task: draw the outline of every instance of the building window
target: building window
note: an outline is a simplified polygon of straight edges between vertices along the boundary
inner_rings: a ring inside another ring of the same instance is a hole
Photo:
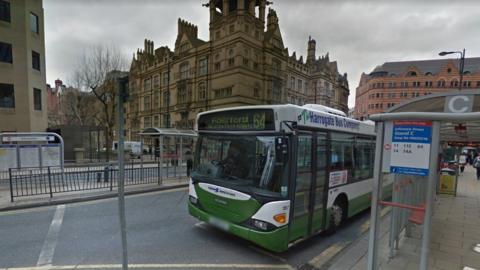
[[[459,83],[456,79],[454,81],[453,79],[450,83],[450,87],[458,87]]]
[[[186,79],[190,76],[188,76],[189,66],[188,62],[186,63],[184,63],[180,65],[180,79]]]
[[[151,100],[150,96],[145,96],[144,99],[144,108],[145,112],[146,110],[150,110],[151,106]]]
[[[215,71],[219,71],[221,68],[221,63],[220,62],[216,62],[214,66],[215,70]]]
[[[151,127],[152,127],[151,117],[145,117],[144,120],[144,128]]]
[[[407,76],[417,76],[417,73],[415,71],[412,71],[408,72]]]
[[[147,91],[151,90],[151,83],[150,78],[146,78],[148,79],[144,79],[144,89],[142,90]]]
[[[163,122],[165,127],[170,127],[170,114],[164,114],[163,117]]]
[[[159,116],[154,116],[154,127],[158,127],[159,125]]]
[[[274,79],[273,82],[273,87],[272,91],[273,101],[277,103],[280,103],[282,99],[282,84],[280,80],[278,79]]]
[[[215,99],[216,98],[228,97],[232,95],[232,87],[226,87],[228,88],[223,88],[214,90]]]
[[[158,88],[159,86],[160,78],[159,78],[160,76],[159,75],[155,75],[153,78],[153,84],[154,88]]]
[[[445,87],[445,81],[443,80],[441,80],[437,82],[437,87]]]
[[[477,81],[476,86],[479,87],[480,87],[480,81]]]
[[[7,43],[0,42],[0,62],[13,63],[12,49],[12,45]]]
[[[30,30],[38,34],[39,32],[39,19],[37,15],[33,13],[30,13]]]
[[[176,102],[181,103],[185,103],[187,100],[187,92],[186,87],[182,86],[184,87],[179,87],[178,90],[177,95],[178,101]]]
[[[463,87],[471,87],[471,82],[469,81],[464,81],[463,83]]]
[[[169,85],[168,84],[169,80],[168,76],[168,72],[164,72],[162,76],[163,76],[163,86]]]
[[[253,90],[253,93],[254,97],[260,97],[259,90],[256,86]]]
[[[7,22],[11,22],[10,7],[10,3],[6,1],[0,0],[0,20]]]
[[[40,89],[35,88],[33,89],[34,105],[34,110],[42,111],[42,93]]]
[[[295,84],[296,78],[292,76],[290,82],[290,89],[293,90],[295,89]]]
[[[169,106],[170,102],[170,96],[168,91],[165,91],[163,94],[163,106],[165,107]]]
[[[205,100],[206,98],[206,86],[204,82],[203,82],[199,84],[198,88],[199,88],[198,92],[198,96],[199,100]]]
[[[234,25],[233,24],[229,26],[229,30],[230,34],[233,34],[234,30]]]
[[[303,89],[303,81],[301,79],[297,79],[297,91],[301,92]]]
[[[32,68],[37,70],[40,71],[40,54],[34,51],[32,51]]]
[[[281,62],[277,59],[272,59],[272,64],[273,74],[277,76],[280,76],[281,66]]]
[[[243,57],[243,65],[247,67],[249,67],[249,59],[247,57]]]
[[[15,103],[14,88],[13,84],[4,84],[0,83],[0,108],[15,108]]]
[[[199,75],[206,75],[207,73],[207,60],[206,58],[204,59],[199,60]]]
[[[155,91],[153,99],[153,107],[154,105],[153,109],[159,108],[160,96],[160,95],[159,91]]]
[[[235,66],[234,65],[234,61],[235,62],[233,57],[228,59],[228,63],[229,67]]]

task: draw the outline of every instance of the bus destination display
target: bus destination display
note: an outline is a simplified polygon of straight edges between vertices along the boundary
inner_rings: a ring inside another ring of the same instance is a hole
[[[208,114],[200,116],[198,122],[198,130],[245,130],[249,131],[258,130],[275,130],[274,121],[273,110],[265,110],[257,109],[255,110],[246,110],[226,111]]]

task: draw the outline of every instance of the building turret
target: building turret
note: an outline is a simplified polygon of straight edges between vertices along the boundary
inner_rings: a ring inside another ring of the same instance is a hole
[[[309,38],[307,50],[307,63],[313,63],[315,60],[316,42],[316,41],[309,36]]]
[[[278,26],[278,18],[275,10],[274,10],[270,8],[269,7],[269,11],[267,19],[267,31],[271,31],[275,30]]]

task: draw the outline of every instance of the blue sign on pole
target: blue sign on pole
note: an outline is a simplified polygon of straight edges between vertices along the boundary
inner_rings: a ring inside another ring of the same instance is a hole
[[[390,173],[403,174],[422,176],[427,176],[429,172],[430,149],[432,136],[432,121],[395,121],[393,126],[392,139],[392,147],[390,163]]]

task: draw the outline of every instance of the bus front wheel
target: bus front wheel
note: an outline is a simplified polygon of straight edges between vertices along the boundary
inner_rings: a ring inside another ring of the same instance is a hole
[[[336,199],[330,210],[329,227],[329,231],[330,233],[334,233],[341,225],[345,219],[346,215],[346,203],[342,199],[341,197]]]

